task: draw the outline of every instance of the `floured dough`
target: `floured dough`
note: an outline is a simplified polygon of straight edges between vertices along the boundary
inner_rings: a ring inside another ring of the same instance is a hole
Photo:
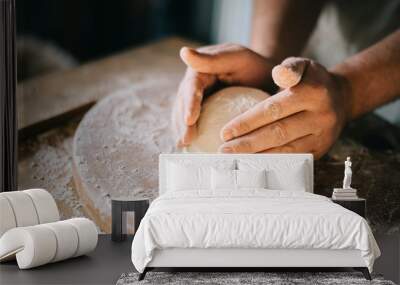
[[[196,138],[186,150],[189,152],[205,152],[210,153],[217,152],[219,147],[223,142],[220,137],[220,132],[223,126],[235,117],[249,109],[258,103],[266,99],[270,95],[262,91],[257,89],[245,87],[230,87],[221,90],[212,95],[204,102],[198,123],[198,134]]]

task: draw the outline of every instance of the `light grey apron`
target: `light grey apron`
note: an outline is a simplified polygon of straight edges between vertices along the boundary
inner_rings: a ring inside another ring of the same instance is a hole
[[[341,62],[350,56],[370,46],[379,41],[400,27],[400,0],[341,0],[339,1],[333,1],[326,5],[322,12],[315,29],[305,49],[304,56],[312,58],[316,60],[325,66],[330,67]],[[391,122],[400,126],[400,99],[396,101],[378,109],[377,113]]]

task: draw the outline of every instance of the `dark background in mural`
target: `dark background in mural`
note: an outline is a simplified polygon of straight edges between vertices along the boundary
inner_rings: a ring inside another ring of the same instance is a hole
[[[177,35],[203,42],[209,42],[210,38],[212,7],[212,0],[154,0],[150,1],[134,0],[103,1],[85,0],[81,1],[59,0],[19,0],[17,4],[17,35],[28,35],[45,41],[49,41],[65,50],[81,62],[105,56],[116,51],[148,42],[170,35]]]

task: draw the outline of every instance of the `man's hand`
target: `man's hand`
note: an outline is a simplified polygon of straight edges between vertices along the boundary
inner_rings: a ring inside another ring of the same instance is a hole
[[[231,121],[224,126],[221,131],[221,136],[225,143],[220,147],[220,151],[226,153],[253,153],[262,152],[266,153],[293,152],[298,153],[309,152],[314,154],[317,159],[327,152],[339,135],[347,119],[347,115],[345,95],[347,86],[346,81],[341,77],[329,72],[322,65],[307,59],[296,59],[297,64],[306,64],[305,72],[300,83],[293,87],[284,90],[260,103]]]
[[[196,123],[200,114],[202,101],[205,91],[213,87],[218,83],[225,85],[237,85],[246,86],[264,89],[272,85],[271,75],[271,71],[275,63],[248,49],[239,45],[231,44],[223,44],[221,45],[209,46],[200,48],[196,50],[184,47],[180,50],[180,55],[182,59],[188,67],[184,77],[180,84],[172,116],[173,126],[177,133],[177,145],[181,147],[189,145],[196,135]]]

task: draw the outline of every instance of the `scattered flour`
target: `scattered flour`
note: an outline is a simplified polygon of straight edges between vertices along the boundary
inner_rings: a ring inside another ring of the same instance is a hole
[[[31,188],[43,188],[49,191],[55,199],[60,210],[61,218],[65,219],[73,217],[78,217],[85,216],[81,203],[73,185],[71,168],[72,162],[72,148],[73,132],[76,128],[76,124],[71,124],[51,131],[24,142],[21,142],[19,146],[19,190]]]
[[[112,197],[145,198],[154,199],[158,192],[158,155],[162,152],[174,152],[174,145],[169,122],[172,102],[175,96],[176,86],[175,82],[157,82],[153,86],[145,86],[141,88],[128,88],[120,90],[102,100],[87,113],[81,122],[76,132],[73,145],[74,179],[80,184],[78,191],[87,197],[91,207],[99,210],[93,218],[97,220],[99,224],[106,224],[111,214],[111,201]]]

